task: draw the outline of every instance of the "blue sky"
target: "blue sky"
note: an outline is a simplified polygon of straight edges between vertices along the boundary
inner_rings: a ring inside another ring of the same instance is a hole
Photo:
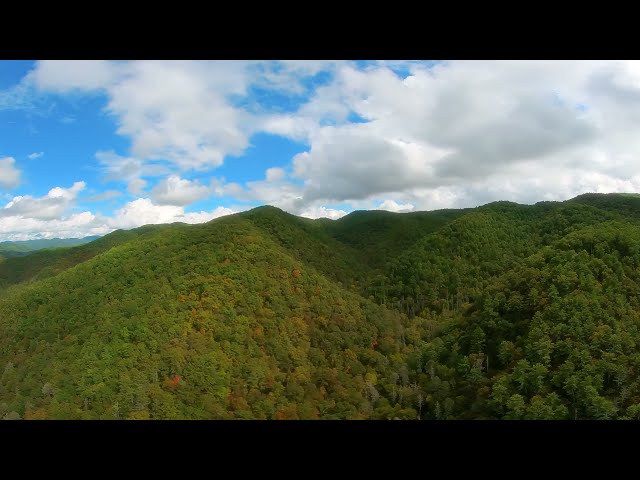
[[[268,203],[300,216],[337,218],[355,209],[379,208],[399,212],[479,205],[494,200],[521,201],[562,200],[586,191],[637,191],[640,184],[636,155],[640,149],[636,133],[640,118],[640,69],[637,62],[315,61],[0,61],[0,240],[82,236],[153,223],[180,221],[196,223]]]

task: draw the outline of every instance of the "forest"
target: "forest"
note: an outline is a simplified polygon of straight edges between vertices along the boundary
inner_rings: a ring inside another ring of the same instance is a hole
[[[513,420],[640,419],[640,196],[632,194],[584,194],[567,201],[523,205],[502,201],[468,209],[405,213],[358,210],[338,220],[300,218],[268,205],[201,224],[151,225],[87,240],[73,246],[55,245],[34,251],[0,245],[0,419],[351,419],[386,420],[509,419]]]

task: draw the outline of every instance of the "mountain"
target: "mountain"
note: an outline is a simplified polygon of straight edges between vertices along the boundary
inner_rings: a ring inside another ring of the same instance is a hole
[[[202,226],[177,225],[152,228],[50,278],[8,289],[0,302],[0,344],[4,353],[0,395],[4,410],[33,418],[366,418],[372,412],[366,395],[374,395],[373,378],[389,367],[388,356],[401,350],[400,327],[396,315],[342,288],[280,245],[280,239],[264,232],[273,214],[296,234],[299,220],[280,212],[266,211],[223,218]],[[293,243],[305,252],[316,240],[311,236]],[[69,257],[77,258],[82,246],[68,250]]]
[[[421,238],[437,230],[452,220],[468,212],[465,208],[460,210],[440,210],[428,212],[396,213],[384,211],[355,211],[336,221],[321,220],[327,233],[341,243],[351,247],[361,253],[366,264],[376,268],[381,267]]]
[[[25,256],[0,259],[0,417],[32,419],[256,418],[269,419],[503,419],[640,418],[640,331],[640,206],[636,196],[587,194],[565,202],[541,202],[531,206],[502,201],[471,209],[396,214],[382,211],[354,212],[338,220],[309,220],[266,206],[197,225],[173,224],[118,231],[84,245],[38,251]]]
[[[26,255],[34,251],[50,248],[73,246],[80,245],[91,242],[101,237],[99,236],[89,236],[84,238],[50,239],[41,239],[24,241],[0,242],[0,254],[5,257]]]
[[[118,245],[126,242],[149,231],[149,227],[140,227],[140,228],[128,231],[119,230],[91,242],[72,248],[59,247],[52,249],[45,249],[29,252],[29,255],[8,256],[5,262],[0,263],[0,288],[15,284],[53,276],[70,268]],[[155,232],[161,232],[167,226],[158,226],[151,229]]]

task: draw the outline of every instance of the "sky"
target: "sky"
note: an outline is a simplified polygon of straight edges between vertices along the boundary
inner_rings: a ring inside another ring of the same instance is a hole
[[[586,192],[639,192],[640,184],[640,61],[76,61],[0,61],[0,241],[89,236],[154,223],[180,222],[199,223],[267,203],[308,218],[339,218],[352,210],[381,209],[397,212],[472,207],[498,200],[532,203],[545,200],[565,200]]]

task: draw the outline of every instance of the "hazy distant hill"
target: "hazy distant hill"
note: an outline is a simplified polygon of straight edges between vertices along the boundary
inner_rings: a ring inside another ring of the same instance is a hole
[[[515,419],[640,418],[640,201],[637,196],[586,194],[566,202],[542,202],[531,206],[499,201],[474,209],[395,214],[381,211],[355,212],[338,220],[305,220],[269,206],[195,225],[159,225],[112,233],[85,245],[43,250],[20,257],[0,259],[0,416],[28,418],[246,418],[285,419],[305,418],[442,419],[511,418]]]
[[[84,238],[50,239],[41,239],[24,241],[0,242],[0,255],[7,257],[25,255],[31,252],[43,249],[81,245],[87,243],[91,242],[101,237],[99,236],[89,236]]]

